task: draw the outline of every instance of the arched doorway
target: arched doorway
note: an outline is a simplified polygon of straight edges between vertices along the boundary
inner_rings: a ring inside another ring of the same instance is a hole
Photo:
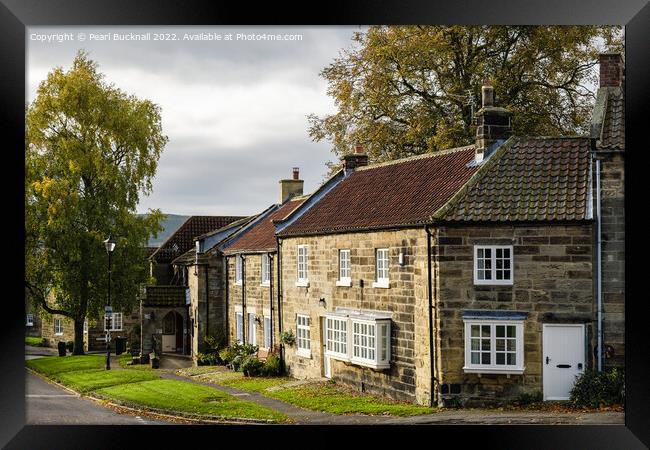
[[[170,311],[163,317],[162,350],[164,352],[183,353],[183,317],[178,313],[174,311]]]

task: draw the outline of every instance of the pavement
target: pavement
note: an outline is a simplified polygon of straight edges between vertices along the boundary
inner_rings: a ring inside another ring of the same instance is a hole
[[[49,425],[53,424],[76,425],[145,425],[168,424],[162,421],[147,419],[136,415],[120,414],[110,409],[46,381],[42,378],[27,371],[26,376],[26,425]]]

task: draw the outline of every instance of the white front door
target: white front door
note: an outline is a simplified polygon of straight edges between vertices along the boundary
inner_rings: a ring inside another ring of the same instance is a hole
[[[543,400],[568,400],[577,375],[585,371],[585,332],[583,324],[543,324],[543,340],[542,355],[543,377]]]

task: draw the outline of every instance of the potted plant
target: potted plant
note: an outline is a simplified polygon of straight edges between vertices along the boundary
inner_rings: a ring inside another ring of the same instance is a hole
[[[280,337],[281,342],[289,346],[293,346],[295,343],[296,338],[292,330],[290,328],[290,330],[283,332],[282,333]]]

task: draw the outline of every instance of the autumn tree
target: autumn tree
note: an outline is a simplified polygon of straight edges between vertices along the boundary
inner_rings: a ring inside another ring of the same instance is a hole
[[[377,162],[473,143],[475,130],[472,124],[472,115],[480,106],[480,87],[488,79],[494,84],[497,104],[513,111],[513,133],[550,136],[587,133],[596,84],[597,54],[603,50],[621,50],[621,28],[582,26],[373,26],[364,32],[355,32],[351,46],[320,73],[328,83],[327,93],[334,99],[337,109],[336,113],[321,117],[309,115],[310,135],[314,141],[331,141],[333,154],[341,156],[357,143],[365,145],[371,160]]]
[[[129,95],[105,81],[96,64],[83,52],[78,52],[69,71],[56,67],[39,86],[35,100],[26,109],[25,246],[25,288],[33,302],[48,313],[66,316],[74,321],[75,337],[74,354],[83,354],[83,322],[86,317],[97,320],[102,319],[107,299],[107,255],[103,242],[111,232],[117,243],[112,260],[112,303],[115,309],[128,311],[135,305],[141,284],[148,281],[145,247],[149,236],[159,233],[162,216],[159,210],[150,210],[150,214],[143,216],[135,214],[140,195],[150,193],[158,161],[168,138],[162,134],[160,108],[152,102]]]

